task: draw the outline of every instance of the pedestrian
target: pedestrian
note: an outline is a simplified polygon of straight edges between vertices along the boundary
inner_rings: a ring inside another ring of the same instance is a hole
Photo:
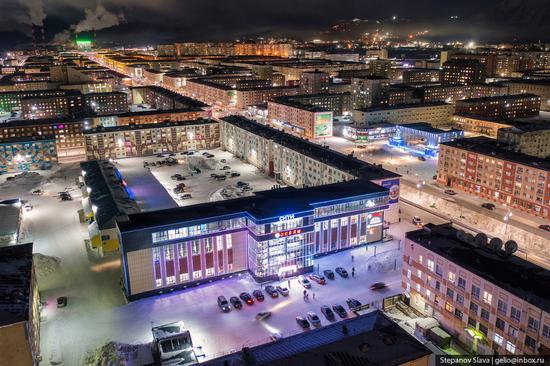
[[[290,280],[288,280],[288,287],[290,290],[291,285],[290,287]]]
[[[356,268],[352,267],[352,277],[354,277],[355,273],[355,269]]]
[[[351,258],[352,262],[354,262],[354,255],[352,255]]]
[[[368,271],[372,270],[371,269],[371,265],[369,263],[368,267]]]
[[[315,292],[313,292],[312,298],[315,299]]]

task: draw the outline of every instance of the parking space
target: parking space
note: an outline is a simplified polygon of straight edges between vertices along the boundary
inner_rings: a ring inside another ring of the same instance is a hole
[[[243,162],[235,157],[230,153],[219,149],[204,151],[194,151],[192,155],[176,154],[143,158],[122,159],[116,163],[123,176],[129,175],[128,182],[140,205],[149,209],[153,204],[157,208],[165,208],[157,202],[146,203],[148,199],[156,200],[156,196],[150,194],[139,195],[140,188],[144,183],[152,188],[143,190],[148,192],[162,190],[160,197],[164,197],[166,192],[178,206],[184,206],[242,197],[252,195],[254,191],[268,190],[277,184],[275,180],[265,175],[252,165]],[[137,176],[141,175],[145,177],[150,174],[156,178],[156,182],[147,182]]]

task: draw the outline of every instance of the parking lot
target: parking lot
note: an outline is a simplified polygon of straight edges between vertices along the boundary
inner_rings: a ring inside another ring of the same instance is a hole
[[[153,157],[124,159],[117,161],[117,166],[124,177],[128,180],[130,188],[136,193],[138,202],[146,209],[157,208],[168,208],[169,204],[150,203],[146,200],[156,199],[151,191],[159,191],[161,186],[178,206],[185,206],[252,195],[254,191],[269,190],[276,184],[275,180],[265,175],[252,165],[243,162],[235,157],[230,153],[219,149],[204,151],[194,151],[192,155],[177,154]],[[245,182],[251,188],[237,187],[237,182]],[[156,178],[156,182],[144,178],[150,174]],[[174,189],[181,184],[181,190],[175,193]],[[140,191],[149,192],[140,196]],[[163,191],[159,197],[165,197]],[[150,187],[145,189],[144,185]]]

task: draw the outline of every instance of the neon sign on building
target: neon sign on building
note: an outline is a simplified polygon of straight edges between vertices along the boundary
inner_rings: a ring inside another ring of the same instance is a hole
[[[302,233],[302,229],[291,229],[293,230],[288,230],[276,233],[275,236],[275,238],[280,238],[295,235]]]

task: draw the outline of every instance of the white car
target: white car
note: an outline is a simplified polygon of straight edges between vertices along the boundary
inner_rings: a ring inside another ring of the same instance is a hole
[[[307,289],[311,288],[311,282],[304,276],[299,276],[298,281],[303,287]]]
[[[288,288],[287,288],[282,285],[278,285],[276,288],[279,293],[283,296],[287,296],[289,295],[289,291]]]
[[[412,220],[412,223],[416,226],[422,226],[423,224],[422,219],[418,216],[414,216]]]
[[[310,321],[312,325],[316,326],[320,326],[321,324],[320,318],[319,318],[315,312],[311,312],[311,311],[307,313],[307,319]]]

